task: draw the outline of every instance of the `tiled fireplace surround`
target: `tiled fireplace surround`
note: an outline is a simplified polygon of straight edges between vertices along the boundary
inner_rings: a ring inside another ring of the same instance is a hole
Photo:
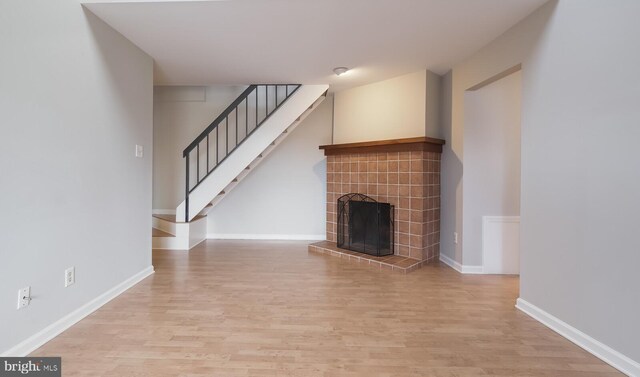
[[[439,259],[440,217],[440,170],[442,139],[418,138],[322,146],[327,156],[327,244],[334,245],[330,249],[339,250],[335,246],[336,239],[337,199],[344,194],[353,193],[365,194],[380,202],[388,202],[395,206],[394,220],[395,238],[395,255],[412,258],[421,265]],[[348,253],[353,256],[358,253]]]

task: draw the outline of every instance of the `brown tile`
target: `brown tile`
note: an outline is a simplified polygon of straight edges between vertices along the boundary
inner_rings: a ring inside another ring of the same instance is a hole
[[[399,170],[399,163],[396,159],[395,161],[388,161],[388,171],[391,172],[398,172]]]
[[[388,180],[388,175],[385,171],[384,173],[378,173],[377,176],[377,182],[380,184],[386,184]]]
[[[367,172],[367,163],[362,161],[358,162],[358,172]]]
[[[386,161],[379,161],[377,165],[377,171],[380,172],[386,173],[388,170],[388,162]]]
[[[410,223],[410,228],[408,232],[409,233],[413,235],[418,235],[425,234],[425,232],[423,232],[423,223],[417,223],[414,222]]]
[[[410,250],[409,255],[410,257],[415,259],[422,260],[423,258],[423,254],[422,247],[411,247]]]
[[[418,210],[422,211],[425,200],[426,199],[418,198],[411,198],[410,201],[410,208],[413,210]]]
[[[423,164],[422,160],[412,160],[411,163],[411,172],[422,173],[423,171]]]
[[[412,247],[421,248],[423,247],[423,236],[421,235],[412,235],[414,234],[410,235],[410,244],[408,244]]]
[[[377,162],[368,162],[367,164],[367,168],[368,172],[376,172],[377,170]]]
[[[414,233],[412,232],[411,231],[410,222],[404,221],[397,221],[397,228],[399,232],[404,233]]]
[[[401,209],[410,209],[411,202],[409,198],[407,197],[401,197],[399,198],[398,207]]]
[[[423,211],[421,210],[411,210],[410,213],[410,221],[415,222],[423,222]]]
[[[368,183],[377,183],[378,174],[374,172],[370,172],[368,173],[367,174],[367,179]]]
[[[391,196],[398,196],[398,185],[393,184],[389,184],[388,186],[387,184],[388,191],[388,195]]]
[[[375,184],[369,184],[367,187],[367,195],[372,196],[376,196],[377,194],[377,187],[379,187]]]
[[[409,197],[410,195],[410,186],[408,185],[398,185],[398,195],[401,197]]]
[[[399,173],[399,177],[398,181],[400,185],[401,184],[407,185],[411,183],[410,173]]]
[[[412,185],[422,185],[424,180],[423,174],[421,173],[411,173],[411,176],[410,181]]]
[[[379,183],[378,188],[378,195],[383,196],[387,196],[388,194],[388,188],[389,186],[385,184],[380,185]]]
[[[388,271],[392,271],[393,269],[393,265],[384,263],[381,263],[381,270]]]
[[[410,160],[411,158],[411,152],[399,152],[399,160]]]
[[[399,162],[399,167],[398,171],[401,173],[408,172],[410,172],[410,161],[406,160],[402,160],[400,161]]]
[[[419,198],[423,197],[424,191],[424,186],[420,185],[412,185],[410,189],[411,191],[411,197],[418,198]]]
[[[399,174],[397,173],[390,173],[392,172],[388,173],[388,183],[393,184],[398,184],[399,180]]]

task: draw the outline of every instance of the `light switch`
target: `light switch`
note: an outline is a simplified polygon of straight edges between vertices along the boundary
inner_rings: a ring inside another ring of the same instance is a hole
[[[138,158],[142,158],[144,154],[144,149],[142,145],[136,145],[135,152],[135,156]]]

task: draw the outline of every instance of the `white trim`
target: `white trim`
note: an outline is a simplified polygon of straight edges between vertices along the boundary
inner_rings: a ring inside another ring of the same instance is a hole
[[[95,298],[79,308],[61,318],[52,324],[13,347],[7,350],[0,355],[4,357],[11,356],[22,357],[26,356],[78,322],[124,292],[135,285],[142,280],[155,272],[153,266],[149,266],[126,280],[122,282]]]
[[[487,274],[504,274],[519,275],[519,268],[510,269],[504,266],[500,269],[495,268],[488,257],[490,240],[488,230],[489,224],[493,223],[496,224],[518,224],[518,230],[519,228],[520,220],[520,216],[482,216],[482,262],[483,260],[482,269],[482,273]],[[509,256],[514,260],[513,265],[519,266],[519,258],[520,252],[518,246],[515,251],[515,257],[512,251]],[[514,238],[513,231],[509,234]],[[516,233],[519,240],[519,230]],[[496,253],[494,248],[492,255]],[[496,252],[501,254],[502,250]],[[503,226],[503,231],[506,231]]]
[[[518,298],[515,307],[531,317],[587,351],[620,371],[629,376],[640,376],[640,363],[635,361],[595,339],[521,298]]]
[[[176,215],[176,210],[174,209],[153,209],[152,212],[152,214],[156,215]]]
[[[454,260],[441,253],[440,256],[440,261],[444,263],[452,268],[457,271],[463,274],[483,274],[483,267],[481,266],[462,265]]]
[[[318,234],[301,234],[303,235],[295,234],[291,235],[285,234],[225,234],[209,233],[207,235],[207,239],[216,239],[239,240],[308,240],[319,241],[327,239],[325,234],[316,235]]]

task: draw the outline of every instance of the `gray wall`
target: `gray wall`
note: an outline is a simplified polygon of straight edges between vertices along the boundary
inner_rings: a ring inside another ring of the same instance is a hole
[[[0,43],[2,47],[0,105],[3,121],[0,130],[0,209],[0,354],[151,265],[151,216],[152,96],[153,62],[149,57],[100,20],[84,10],[76,0],[37,1],[5,0],[0,3]],[[24,309],[16,310],[18,288],[31,285],[33,301]],[[64,289],[64,269],[75,265],[76,284]],[[136,143],[145,146],[145,158],[137,159],[134,155]]]
[[[443,212],[443,252],[448,256],[455,250],[445,229],[460,229],[461,221],[458,215],[462,204],[459,161],[463,161],[464,92],[471,87],[522,62],[521,271],[521,298],[636,361],[640,361],[640,324],[637,319],[640,314],[639,288],[640,238],[635,237],[640,209],[640,157],[636,143],[640,138],[638,102],[640,95],[640,53],[635,38],[640,32],[637,16],[640,12],[640,2],[633,0],[564,0],[550,2],[452,70],[451,83],[451,121],[445,128],[448,137],[444,160],[443,187]],[[464,262],[465,256],[455,251],[454,256],[458,262]],[[444,224],[445,219],[456,222]]]
[[[640,211],[640,155],[638,144],[640,137],[640,51],[638,47],[640,2],[633,0],[600,1],[596,0],[564,0],[559,2],[544,32],[523,67],[522,178],[521,235],[521,297],[636,361],[640,361],[640,276],[640,238],[636,237]]]
[[[465,96],[464,157],[464,190],[463,194],[464,260],[465,265],[479,266],[483,264],[482,244],[483,240],[482,227],[483,216],[520,216],[520,210],[521,124],[521,72],[516,72],[478,90],[468,91]]]
[[[214,208],[208,216],[208,233],[224,237],[230,235],[250,235],[260,237],[294,236],[294,238],[309,236],[324,239],[326,222],[326,159],[317,146],[331,143],[333,98],[327,97],[276,149]]]
[[[153,125],[154,129],[153,138],[154,147],[153,166],[153,209],[158,210],[164,210],[175,211],[177,206],[184,200],[185,163],[182,154],[183,150],[223,111],[245,90],[246,86],[221,86],[197,87],[180,86],[176,87],[160,86],[154,88]]]

